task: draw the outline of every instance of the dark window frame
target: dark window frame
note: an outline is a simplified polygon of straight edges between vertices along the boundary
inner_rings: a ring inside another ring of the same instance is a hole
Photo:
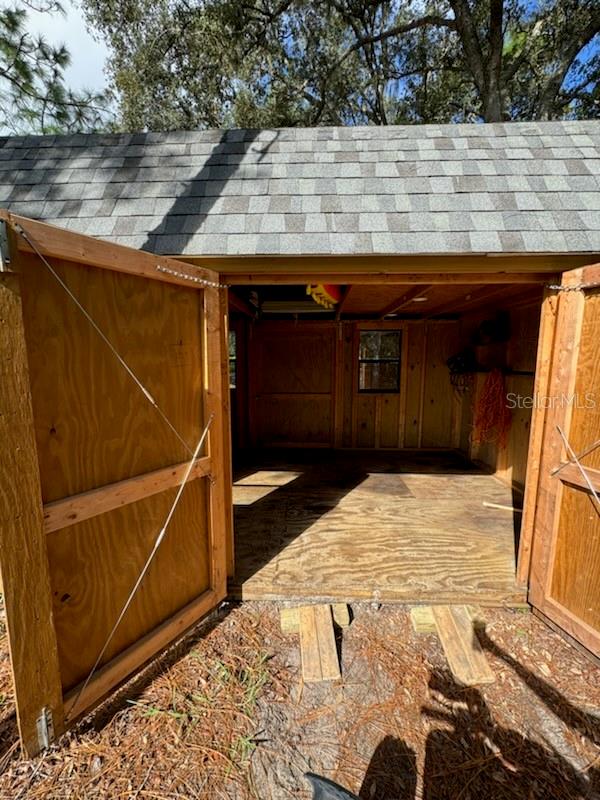
[[[358,331],[359,340],[358,347],[358,383],[357,390],[359,394],[399,394],[401,389],[402,348],[402,330],[398,330],[363,328]],[[360,355],[361,350],[360,341],[363,334],[374,334],[372,333],[387,334],[393,334],[397,336],[398,340],[398,357],[391,357],[365,358]],[[361,388],[361,364],[384,364],[386,363],[397,364],[397,369],[396,384],[395,388]]]

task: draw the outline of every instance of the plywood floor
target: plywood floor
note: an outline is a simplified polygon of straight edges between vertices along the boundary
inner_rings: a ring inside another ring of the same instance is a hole
[[[415,602],[473,602],[489,605],[507,605],[524,602],[524,594],[515,585],[515,533],[512,512],[483,507],[483,500],[513,506],[512,490],[455,453],[428,453],[399,454],[316,451],[257,454],[234,478],[236,573],[230,594],[246,599],[302,598]]]

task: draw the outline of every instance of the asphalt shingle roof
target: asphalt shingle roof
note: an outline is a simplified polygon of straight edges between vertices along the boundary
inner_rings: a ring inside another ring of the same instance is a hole
[[[538,253],[600,252],[600,120],[472,125],[446,125],[183,132],[0,138],[0,207],[84,233],[162,254],[223,255]]]

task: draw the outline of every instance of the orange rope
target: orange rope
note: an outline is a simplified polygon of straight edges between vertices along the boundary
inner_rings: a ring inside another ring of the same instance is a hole
[[[471,438],[473,443],[477,445],[485,443],[497,443],[501,450],[506,447],[512,419],[510,409],[507,407],[503,372],[499,369],[494,369],[487,376],[475,404],[473,429]]]

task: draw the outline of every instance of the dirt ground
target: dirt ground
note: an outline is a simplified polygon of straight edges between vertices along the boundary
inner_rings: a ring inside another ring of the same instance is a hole
[[[217,798],[273,800],[311,797],[303,773],[313,770],[337,781],[366,800],[467,800],[482,799],[600,798],[600,669],[527,612],[485,610],[487,629],[480,635],[497,681],[476,691],[459,688],[451,679],[437,636],[414,634],[406,607],[355,605],[351,627],[339,632],[343,679],[337,683],[302,684],[298,636],[281,634],[277,604],[251,602],[223,608],[217,617],[194,632],[40,758],[24,761],[19,754],[5,640],[0,661],[0,798]]]

